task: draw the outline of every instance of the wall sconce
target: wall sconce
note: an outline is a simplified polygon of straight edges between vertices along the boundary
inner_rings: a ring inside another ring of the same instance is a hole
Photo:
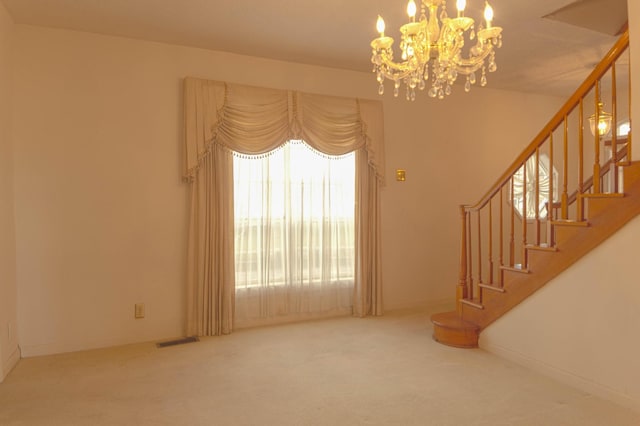
[[[399,181],[404,182],[406,179],[406,175],[405,170],[401,169],[397,169],[396,172],[396,180]]]
[[[595,137],[596,131],[596,114],[598,116],[598,121],[597,125],[598,131],[599,136],[606,136],[611,129],[613,115],[610,113],[606,112],[602,109],[603,107],[603,103],[599,101],[598,106],[598,113],[594,114],[589,117],[590,127],[591,132]]]

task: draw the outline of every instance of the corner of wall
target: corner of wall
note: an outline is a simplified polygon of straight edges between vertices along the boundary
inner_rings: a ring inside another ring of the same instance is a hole
[[[0,69],[0,383],[20,360],[20,350],[18,346],[17,331],[17,288],[16,265],[15,216],[14,206],[15,202],[14,187],[12,120],[13,62],[12,64],[14,23],[5,6],[0,1],[0,61],[3,65]]]
[[[484,339],[481,333],[479,341],[479,347],[484,350],[497,356],[522,366],[580,390],[595,395],[636,411],[640,411],[640,401],[634,399],[629,396],[610,387],[564,369],[557,366],[529,356],[522,352],[488,341],[490,339]]]
[[[13,369],[17,365],[21,358],[21,352],[19,346],[16,346],[14,350],[5,362],[0,367],[0,382],[1,384],[4,380]]]
[[[640,2],[634,1],[627,1],[629,22],[630,45],[632,74],[637,76],[640,69]],[[633,81],[632,89],[632,99],[636,100],[636,104],[640,97],[640,80],[636,79],[638,81]],[[632,123],[636,123],[636,126],[640,125],[640,107],[637,107],[632,110]],[[632,160],[640,161],[640,149],[636,148],[632,153]]]

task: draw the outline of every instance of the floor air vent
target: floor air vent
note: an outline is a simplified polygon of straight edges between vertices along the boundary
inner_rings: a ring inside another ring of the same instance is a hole
[[[198,337],[192,336],[194,337],[187,337],[168,341],[156,343],[157,348],[162,348],[172,346],[184,344],[189,343],[196,342],[200,341]]]

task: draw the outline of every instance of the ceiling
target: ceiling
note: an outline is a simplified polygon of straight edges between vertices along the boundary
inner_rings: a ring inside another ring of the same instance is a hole
[[[369,42],[376,36],[375,23],[378,14],[383,16],[387,24],[387,35],[399,39],[398,27],[406,22],[406,0],[328,0],[314,1],[292,0],[0,0],[4,3],[15,23],[53,27],[169,43],[308,64],[366,72],[371,71]],[[489,87],[561,96],[569,96],[615,42],[618,31],[626,21],[626,0],[490,0],[495,12],[494,25],[503,26],[504,45],[497,53],[498,72],[489,75]],[[481,20],[485,0],[468,0],[466,15]],[[452,14],[455,0],[447,0]],[[376,84],[372,75],[372,85]]]

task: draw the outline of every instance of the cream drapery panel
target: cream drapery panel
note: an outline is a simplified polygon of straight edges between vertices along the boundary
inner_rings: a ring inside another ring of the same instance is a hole
[[[188,247],[187,304],[187,332],[191,335],[214,335],[230,333],[233,329],[234,297],[233,198],[233,171],[231,151],[249,154],[268,153],[291,139],[302,139],[317,151],[331,155],[340,155],[356,151],[356,260],[354,316],[382,315],[382,298],[379,191],[384,182],[384,145],[382,103],[375,101],[325,96],[298,92],[254,87],[194,78],[184,78],[185,122],[185,178],[191,183],[191,210]]]

